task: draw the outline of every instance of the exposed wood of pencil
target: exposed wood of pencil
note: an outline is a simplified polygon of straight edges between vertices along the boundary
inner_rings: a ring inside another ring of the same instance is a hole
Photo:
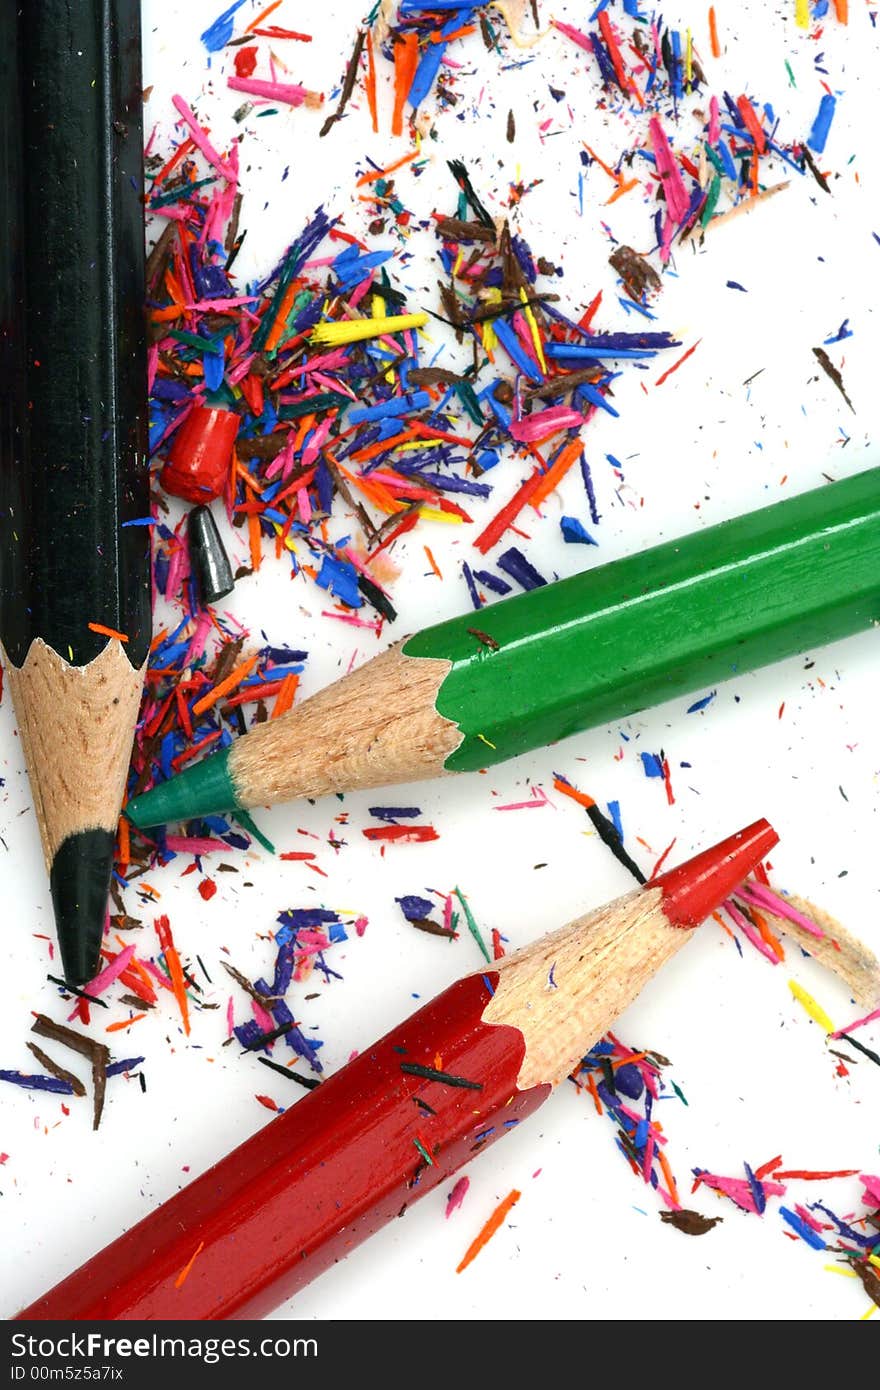
[[[816,938],[803,928],[789,919],[777,916],[762,906],[761,915],[768,919],[775,931],[794,937],[800,946],[845,983],[858,1003],[868,1009],[875,1009],[880,1003],[880,962],[870,949],[832,916],[808,900],[792,894],[785,901],[811,920],[826,933],[823,938]]]
[[[716,215],[711,218],[703,230],[704,234],[710,230],[714,230],[730,221],[751,213],[759,203],[765,202],[785,190],[789,185],[789,181],[785,180],[760,191],[749,198],[745,198],[740,202],[725,212]]]
[[[143,679],[143,670],[133,670],[120,642],[112,638],[101,653],[84,666],[70,665],[40,639],[33,640],[22,668],[17,668],[2,655],[22,741],[46,863],[50,869],[59,846],[72,835],[95,828],[114,832],[122,799]]]
[[[514,1026],[522,1032],[527,1047],[517,1082],[520,1090],[565,1079],[579,1060],[637,996],[650,978],[692,938],[692,932],[671,925],[663,910],[661,889],[647,889],[624,897],[498,962],[499,986],[484,1015],[484,1022]]]
[[[438,690],[452,663],[442,659],[413,660],[402,655],[398,644],[352,673],[326,688],[283,717],[262,724],[232,747],[228,766],[239,804],[244,807],[442,776],[446,759],[464,737],[457,725],[441,716],[435,708]]]

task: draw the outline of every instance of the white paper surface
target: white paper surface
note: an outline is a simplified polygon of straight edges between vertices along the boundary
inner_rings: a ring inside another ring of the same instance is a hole
[[[90,1133],[90,1103],[0,1090],[0,1313],[10,1316],[270,1119],[255,1093],[291,1104],[300,1093],[225,1041],[225,959],[253,978],[271,968],[269,932],[280,909],[323,905],[367,914],[370,926],[326,957],[345,980],[313,983],[291,998],[303,1028],[326,1041],[322,1057],[331,1070],[480,960],[467,933],[451,946],[408,927],[394,897],[461,885],[485,934],[497,926],[515,947],[631,886],[577,807],[552,792],[553,770],[620,808],[628,847],[647,869],[674,836],[673,862],[763,814],[780,830],[773,883],[812,898],[880,950],[877,879],[877,634],[873,631],[725,684],[704,713],[687,715],[685,699],[479,774],[396,792],[363,794],[256,813],[278,849],[312,848],[327,878],[261,852],[229,858],[242,872],[216,875],[220,891],[205,905],[182,859],[148,875],[185,956],[200,955],[214,981],[187,1043],[169,995],[145,1021],[109,1039],[116,1056],[145,1054],[146,1095],[135,1081],[111,1080],[100,1135]],[[855,5],[848,30],[829,22],[819,42],[794,31],[794,5],[716,4],[724,58],[710,58],[705,6],[665,7],[666,22],[691,23],[710,83],[773,102],[785,140],[807,134],[826,83],[841,96],[821,168],[834,171],[829,197],[807,176],[766,205],[676,252],[651,327],[673,329],[695,355],[659,389],[655,373],[624,372],[614,387],[619,421],[601,414],[585,433],[602,518],[597,552],[562,544],[557,518],[571,512],[589,525],[582,485],[573,473],[526,529],[532,563],[562,576],[875,464],[878,409],[876,35],[865,7]],[[759,1220],[702,1191],[693,1204],[724,1223],[695,1240],[661,1225],[657,1196],[633,1177],[589,1100],[566,1086],[530,1122],[468,1168],[471,1186],[462,1208],[444,1221],[446,1184],[276,1314],[306,1318],[555,1318],[858,1319],[869,1305],[858,1283],[824,1273],[828,1258],[786,1237],[776,1201]],[[791,945],[778,969],[708,925],[619,1022],[619,1037],[664,1053],[689,1104],[662,1102],[669,1156],[685,1201],[693,1166],[738,1176],[780,1152],[789,1168],[878,1170],[878,1070],[864,1057],[841,1079],[821,1033],[789,994],[788,978],[800,980],[840,1026],[860,1014],[844,988]],[[561,307],[578,315],[601,287],[603,329],[638,328],[618,308],[605,221],[618,240],[648,250],[651,217],[638,192],[605,207],[613,186],[596,166],[586,175],[582,217],[576,192],[582,139],[612,164],[621,139],[617,117],[596,111],[598,87],[579,51],[557,34],[529,52],[530,65],[503,72],[476,37],[460,48],[462,107],[438,117],[424,174],[399,173],[396,189],[416,220],[455,206],[445,158],[462,156],[494,213],[511,181],[542,179],[514,213],[534,252],[562,262]],[[244,120],[241,275],[265,273],[320,202],[360,229],[354,182],[367,154],[384,166],[409,148],[389,135],[391,90],[380,85],[383,134],[372,135],[363,102],[321,142],[322,113],[288,109]],[[66,1011],[46,979],[52,911],[9,696],[0,709],[0,853],[6,962],[0,993],[0,1068],[34,1069],[25,1045],[34,1009],[62,1020]],[[175,90],[192,103],[218,149],[226,149],[240,100],[224,83],[234,49],[209,61],[198,35],[223,7],[218,0],[145,0],[146,127],[159,126],[154,148],[167,149]],[[319,591],[268,556],[258,577],[239,584],[229,609],[272,641],[309,650],[302,696],[379,650],[373,637],[322,619]],[[472,529],[424,525],[397,546],[399,620],[383,642],[469,606],[460,560],[473,560]],[[342,75],[360,14],[358,4],[287,0],[270,21],[314,34],[313,44],[276,44],[294,80],[329,93]],[[417,804],[441,835],[433,844],[380,847],[364,839],[369,805]],[[395,278],[433,309],[440,273],[431,236],[414,236]],[[515,1185],[523,1196],[498,1234],[463,1276],[454,1267],[498,1201]],[[858,1208],[858,1180],[792,1185],[792,1201],[823,1200],[840,1213]],[[854,336],[827,350],[843,371],[853,415],[811,354],[848,318]],[[502,464],[492,500],[468,506],[479,524],[495,513],[522,474]],[[639,752],[666,751],[676,802],[643,773]],[[496,807],[526,798],[536,782],[553,802],[541,810],[500,813]],[[583,28],[589,8],[570,2],[554,12]],[[94,1035],[125,1012],[94,1010]],[[129,893],[130,911],[148,924],[153,914]],[[516,143],[505,142],[508,109],[515,111]],[[428,543],[445,578],[431,574],[423,544]],[[623,487],[605,457],[609,452],[624,464]],[[877,1049],[877,1025],[858,1036]]]

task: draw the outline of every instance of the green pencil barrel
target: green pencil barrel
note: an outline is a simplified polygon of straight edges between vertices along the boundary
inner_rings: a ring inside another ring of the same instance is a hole
[[[880,618],[880,469],[874,469],[586,572],[421,631],[404,644],[406,656],[445,658],[453,663],[438,692],[437,711],[460,726],[465,739],[444,764],[451,772],[477,769],[544,745],[864,629]],[[489,647],[472,634],[476,625],[493,641]]]

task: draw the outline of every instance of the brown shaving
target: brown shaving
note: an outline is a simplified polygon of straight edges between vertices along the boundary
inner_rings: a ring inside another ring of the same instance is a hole
[[[494,243],[496,239],[496,234],[493,228],[488,227],[479,222],[474,222],[453,218],[442,218],[436,222],[436,231],[439,236],[458,241],[477,241]]]
[[[92,1070],[93,1096],[94,1113],[93,1118],[93,1131],[98,1129],[103,1111],[106,1088],[106,1068],[110,1058],[110,1051],[106,1046],[42,1015],[37,1015],[31,1032],[59,1043],[84,1056],[90,1061]]]
[[[27,1047],[42,1066],[54,1077],[70,1085],[74,1094],[81,1097],[86,1095],[86,1088],[82,1081],[72,1073],[63,1068],[52,1060],[46,1053],[33,1042],[27,1042]]]
[[[276,1001],[276,996],[261,994],[246,977],[227,961],[221,961],[223,967],[242,989],[265,1008]]]
[[[523,394],[525,399],[537,399],[562,394],[585,383],[592,383],[601,379],[604,373],[596,368],[587,368],[565,374],[561,374],[550,381],[530,389]]]
[[[334,112],[327,117],[320,130],[319,137],[326,136],[335,123],[341,118],[352,95],[357,77],[360,60],[366,38],[366,31],[362,29],[358,31],[354,47],[346,69],[340,99]]]
[[[469,384],[468,378],[443,368],[426,368],[414,369],[408,373],[408,380],[415,385],[427,385],[442,384],[446,385]]]
[[[852,1262],[851,1267],[853,1271],[859,1278],[866,1293],[879,1308],[880,1306],[880,1277],[874,1268],[866,1262]]]
[[[660,1212],[661,1221],[690,1236],[700,1236],[705,1234],[722,1221],[722,1217],[708,1217],[694,1210],[685,1209]]]
[[[410,919],[410,925],[420,931],[436,936],[440,936],[451,940],[457,933],[427,918],[419,918],[417,919]]]
[[[812,351],[822,369],[836,387],[854,414],[855,410],[845,390],[841,373],[834,365],[826,352],[820,347],[814,347]]]
[[[662,282],[658,274],[645,258],[626,245],[620,245],[609,258],[609,263],[617,272],[629,297],[636,302],[641,302],[643,294],[654,295],[662,289]]]

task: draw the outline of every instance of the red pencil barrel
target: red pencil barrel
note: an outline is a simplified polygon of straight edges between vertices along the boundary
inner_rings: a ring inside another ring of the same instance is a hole
[[[353,1061],[20,1314],[19,1319],[58,1320],[142,1319],[212,1320],[264,1315],[313,1279],[536,1108],[551,1091],[548,1085],[519,1093],[516,1082],[524,1054],[524,1039],[516,1027],[484,1025],[481,1017],[495,988],[497,974],[465,977]],[[477,1090],[407,1073],[401,1066],[414,1064],[482,1085]]]

